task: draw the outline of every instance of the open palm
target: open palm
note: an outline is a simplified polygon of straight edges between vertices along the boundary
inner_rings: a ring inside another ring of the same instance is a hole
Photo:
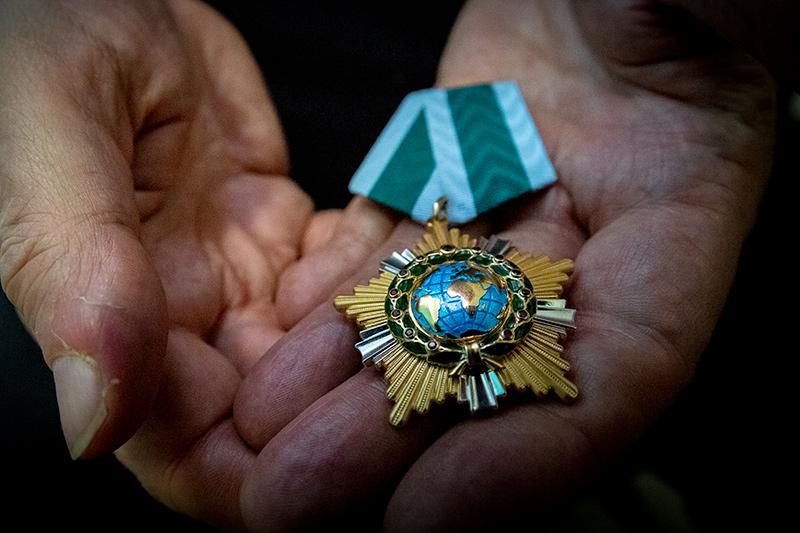
[[[354,328],[332,310],[329,297],[373,276],[383,254],[415,243],[423,229],[406,221],[393,228],[388,217],[358,201],[342,219],[384,229],[349,246],[333,241],[291,266],[281,284],[287,294],[307,295],[297,314],[321,305],[268,352],[242,384],[233,414],[237,429],[252,448],[261,450],[255,469],[248,475],[242,497],[243,513],[249,526],[268,530],[338,518],[370,520],[369,503],[386,510],[384,526],[394,530],[449,530],[506,520],[556,497],[621,448],[660,413],[688,379],[721,310],[769,168],[772,138],[772,89],[767,74],[750,60],[713,46],[685,51],[690,44],[671,31],[669,17],[639,1],[606,8],[555,2],[472,2],[460,16],[441,63],[439,84],[451,86],[505,79],[518,79],[561,181],[542,193],[523,198],[480,219],[467,231],[499,233],[523,250],[576,259],[576,270],[567,296],[578,311],[578,331],[566,346],[582,396],[574,406],[547,402],[509,402],[493,417],[455,422],[444,414],[427,420],[417,418],[399,431],[386,422],[388,403],[378,372],[370,368],[353,375],[358,359],[351,347]],[[618,33],[608,37],[607,23],[613,23]]]
[[[492,418],[466,419],[454,408],[442,408],[399,429],[388,425],[384,384],[375,369],[359,370],[354,327],[333,309],[332,297],[371,277],[387,252],[415,244],[423,229],[360,197],[342,213],[314,213],[309,199],[287,179],[286,146],[254,63],[236,33],[206,7],[175,0],[158,13],[88,17],[81,29],[125,28],[140,36],[127,43],[124,32],[99,35],[129,63],[106,65],[107,52],[88,57],[94,75],[132,71],[122,94],[137,104],[122,113],[118,98],[106,101],[80,84],[89,101],[76,111],[50,94],[24,94],[64,119],[42,121],[40,130],[64,137],[65,149],[38,163],[16,153],[31,138],[11,132],[42,117],[34,111],[6,115],[0,176],[12,194],[3,196],[3,285],[51,362],[66,350],[96,357],[103,371],[103,396],[108,412],[81,456],[97,455],[123,442],[146,414],[144,424],[117,454],[151,493],[177,510],[225,527],[278,530],[346,520],[352,526],[382,518],[387,529],[452,529],[497,520],[552,500],[612,455],[653,420],[689,378],[723,304],[768,171],[772,139],[772,91],[765,72],[745,57],[684,40],[648,2],[472,2],[461,13],[441,63],[439,84],[451,86],[505,79],[518,80],[560,178],[555,186],[484,215],[464,229],[474,235],[499,233],[525,252],[575,258],[576,268],[567,296],[578,311],[578,332],[568,340],[566,355],[582,395],[574,405],[510,397]],[[41,168],[75,169],[70,188]],[[95,113],[76,141],[70,127],[91,113]],[[12,97],[28,89],[21,83],[5,88]]]

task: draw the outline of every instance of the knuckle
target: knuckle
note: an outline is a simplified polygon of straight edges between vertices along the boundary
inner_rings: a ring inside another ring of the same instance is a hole
[[[13,214],[4,211],[0,217],[0,284],[27,323],[33,326],[43,304],[62,288],[73,286],[82,280],[95,278],[96,269],[114,260],[114,246],[105,231],[107,227],[123,228],[127,232],[131,231],[123,224],[119,223],[116,214],[102,212],[82,215],[58,216],[49,211],[32,209],[28,207]]]
[[[38,313],[39,301],[38,295],[42,292],[43,279],[50,277],[60,258],[65,255],[64,247],[65,243],[47,232],[42,223],[43,214],[37,213],[30,213],[25,215],[19,215],[10,220],[5,220],[0,228],[0,283],[8,296],[29,325],[33,326]]]

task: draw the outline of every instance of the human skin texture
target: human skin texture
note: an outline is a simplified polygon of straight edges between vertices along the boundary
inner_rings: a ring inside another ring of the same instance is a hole
[[[360,197],[342,211],[315,212],[309,198],[287,178],[286,146],[262,79],[242,40],[222,18],[198,2],[5,2],[0,15],[0,280],[54,370],[65,435],[74,457],[91,457],[114,451],[150,493],[174,509],[225,528],[278,531],[375,519],[365,508],[377,509],[386,530],[438,530],[471,527],[543,508],[609,460],[658,416],[690,378],[724,302],[770,168],[774,135],[774,86],[762,65],[656,2],[475,1],[466,5],[454,27],[439,68],[438,85],[453,86],[503,79],[517,79],[558,174],[558,184],[481,216],[463,229],[475,235],[497,233],[527,251],[576,260],[566,298],[580,313],[565,353],[582,396],[573,404],[516,398],[491,417],[468,419],[445,407],[400,429],[388,425],[385,388],[376,370],[359,368],[355,327],[333,309],[332,298],[371,278],[385,253],[415,243],[423,229]]]

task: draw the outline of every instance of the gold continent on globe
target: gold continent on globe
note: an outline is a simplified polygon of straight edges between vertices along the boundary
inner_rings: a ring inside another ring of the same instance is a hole
[[[457,339],[486,333],[496,328],[505,312],[508,302],[506,291],[495,282],[490,273],[464,262],[458,261],[441,265],[430,273],[412,294],[412,311],[421,327],[433,335]]]

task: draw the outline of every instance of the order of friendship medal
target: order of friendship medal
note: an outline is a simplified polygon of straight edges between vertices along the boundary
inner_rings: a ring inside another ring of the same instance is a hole
[[[358,323],[361,341],[355,344],[366,366],[374,365],[385,370],[388,398],[394,402],[389,419],[391,424],[399,425],[407,421],[412,410],[425,415],[433,402],[442,403],[451,396],[468,405],[472,413],[498,406],[498,399],[506,395],[508,389],[531,390],[540,397],[552,390],[562,399],[575,398],[578,393],[577,387],[563,376],[570,368],[563,358],[561,341],[574,326],[574,312],[560,296],[574,263],[567,259],[554,262],[544,256],[535,256],[520,252],[507,241],[493,236],[476,240],[454,228],[448,228],[445,198],[434,203],[433,215],[426,224],[427,232],[413,250],[395,252],[382,262],[379,275],[364,285],[355,286],[353,295],[337,296],[335,306]]]

